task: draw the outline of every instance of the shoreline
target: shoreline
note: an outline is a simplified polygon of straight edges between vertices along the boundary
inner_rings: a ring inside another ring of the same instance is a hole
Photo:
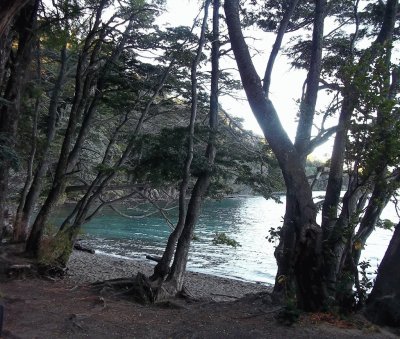
[[[75,285],[89,284],[98,281],[120,278],[133,277],[139,272],[150,275],[154,266],[150,262],[121,258],[105,254],[99,253],[92,254],[74,250],[71,256],[67,267],[68,269],[65,279],[66,281]],[[270,292],[273,286],[226,278],[197,272],[187,271],[185,281],[185,287],[195,298],[216,301],[231,301],[242,297],[249,293]]]

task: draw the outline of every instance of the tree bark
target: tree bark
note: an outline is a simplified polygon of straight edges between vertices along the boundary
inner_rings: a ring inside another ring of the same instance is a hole
[[[366,315],[369,320],[379,325],[393,326],[400,327],[400,267],[399,263],[400,259],[400,223],[398,223],[396,227],[389,246],[379,267],[377,277],[371,293],[367,300]]]
[[[362,89],[359,85],[365,82],[365,75],[368,69],[378,55],[382,52],[382,48],[391,49],[390,43],[392,39],[395,21],[398,8],[398,0],[389,0],[386,4],[384,17],[380,30],[376,39],[360,58],[356,71],[352,79],[348,80],[343,91],[343,102],[339,119],[338,129],[335,137],[327,188],[322,210],[322,225],[324,240],[328,239],[333,229],[337,215],[340,193],[342,184],[344,157],[347,138],[347,134],[351,117],[358,103]]]

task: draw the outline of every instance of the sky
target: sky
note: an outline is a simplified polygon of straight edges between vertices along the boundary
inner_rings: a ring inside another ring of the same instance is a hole
[[[274,105],[280,118],[281,122],[291,139],[294,140],[297,125],[295,120],[298,109],[296,101],[301,95],[302,88],[306,75],[306,71],[292,70],[288,60],[285,56],[279,55],[275,63],[272,78],[270,93],[270,98]],[[167,13],[159,17],[159,24],[169,23],[173,26],[181,25],[192,26],[194,19],[198,13],[199,1],[193,0],[167,0]],[[238,101],[228,97],[221,97],[220,101],[224,109],[230,114],[244,119],[244,127],[253,131],[258,134],[263,135],[255,119],[247,101]],[[274,42],[274,35],[254,29],[245,32],[249,35],[258,39],[251,43],[256,44],[256,48],[264,53],[253,58],[253,61],[260,77],[262,78],[267,64],[269,53]],[[332,143],[328,143],[325,147],[321,147],[314,152],[313,157],[321,159],[327,158]],[[236,67],[236,65],[232,60],[232,64],[223,64],[221,61],[221,67]],[[240,95],[245,98],[244,90]]]

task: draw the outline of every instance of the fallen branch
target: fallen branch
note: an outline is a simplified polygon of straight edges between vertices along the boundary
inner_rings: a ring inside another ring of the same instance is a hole
[[[160,262],[162,258],[160,257],[153,256],[149,255],[146,255],[146,259],[157,262],[158,263]]]
[[[95,254],[95,250],[91,248],[84,246],[78,243],[75,243],[74,245],[74,249],[80,251],[87,252],[93,254]]]

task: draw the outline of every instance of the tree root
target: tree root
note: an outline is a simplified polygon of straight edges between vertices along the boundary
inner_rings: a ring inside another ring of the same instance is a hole
[[[106,281],[93,283],[91,286],[103,294],[110,294],[114,296],[123,296],[143,304],[152,304],[162,302],[174,298],[178,295],[178,291],[171,283],[167,282],[158,283],[150,281],[150,279],[142,273],[139,272],[134,278],[124,278],[108,280]]]

